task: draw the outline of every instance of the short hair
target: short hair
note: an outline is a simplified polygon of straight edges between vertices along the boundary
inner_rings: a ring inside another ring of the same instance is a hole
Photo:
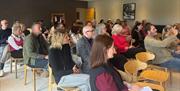
[[[106,28],[106,25],[104,24],[99,24],[96,26],[96,30],[97,34],[101,34],[102,30]]]
[[[115,24],[112,29],[112,34],[116,34],[121,32],[123,28],[121,25],[117,24]]]
[[[84,26],[83,29],[83,34],[84,34],[88,31],[90,30],[88,29],[93,29],[93,27],[91,26]]]
[[[153,26],[153,24],[152,24],[148,22],[149,23],[146,23],[144,27],[144,31],[147,32],[151,30],[151,26]]]
[[[33,31],[34,26],[39,25],[41,24],[39,22],[35,22],[31,25],[33,26],[31,27]]]
[[[18,22],[15,22],[12,27],[12,33],[15,33],[19,28],[22,32],[23,28],[23,24]]]

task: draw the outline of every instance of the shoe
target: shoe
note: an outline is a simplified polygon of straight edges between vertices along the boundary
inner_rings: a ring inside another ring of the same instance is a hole
[[[47,71],[43,71],[45,72],[41,73],[41,77],[45,77],[45,78],[49,77],[49,72]]]
[[[0,77],[3,77],[4,73],[4,71],[2,70],[0,70]]]

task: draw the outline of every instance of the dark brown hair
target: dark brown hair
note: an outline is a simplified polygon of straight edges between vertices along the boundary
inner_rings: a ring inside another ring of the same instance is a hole
[[[144,31],[147,32],[151,30],[151,26],[152,26],[154,25],[150,23],[146,23],[144,27]]]
[[[95,39],[93,44],[90,57],[91,67],[91,68],[95,68],[104,64],[107,63],[107,49],[108,49],[112,46],[113,42],[113,40],[110,36],[106,35],[98,35]]]

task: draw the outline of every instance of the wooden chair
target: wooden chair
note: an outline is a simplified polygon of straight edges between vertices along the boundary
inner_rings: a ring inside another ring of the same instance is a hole
[[[153,53],[149,52],[140,52],[135,55],[136,59],[136,60],[147,63],[147,62],[155,59],[155,55]]]
[[[25,64],[24,67],[24,85],[26,85],[27,77],[27,72],[28,68],[31,68],[33,72],[33,91],[36,91],[36,70],[40,68],[32,68]]]
[[[141,71],[140,67],[137,66],[140,66],[136,60],[130,60],[132,61],[127,61],[129,62],[125,63],[124,67],[125,71],[126,72],[134,76],[137,76],[138,78],[138,80],[149,80],[158,82],[161,86],[163,86],[163,82],[164,82],[168,79],[169,75],[168,72],[163,71],[159,70],[150,70],[152,69],[148,70],[142,70],[142,72],[141,72],[139,77],[137,74],[140,69]]]
[[[151,80],[158,82],[162,87],[163,85],[163,83],[168,80],[169,76],[169,73],[163,71],[157,70],[145,70],[142,72],[141,73],[139,77],[140,78],[144,78],[150,80]]]
[[[56,85],[55,80],[52,73],[52,69],[49,65],[48,67],[49,75],[48,87],[48,91],[52,91],[52,88],[57,87],[57,83]]]
[[[48,87],[48,91],[52,91],[52,87],[53,88],[57,87],[57,85],[55,81],[54,77],[52,73],[52,68],[48,65],[49,76]],[[80,89],[78,88],[63,88],[62,87],[63,91],[80,91]]]
[[[15,58],[11,57],[10,66],[10,71],[12,74],[12,65],[14,61],[15,63],[15,77],[17,80],[17,63],[18,61],[22,61],[24,59],[22,58]]]

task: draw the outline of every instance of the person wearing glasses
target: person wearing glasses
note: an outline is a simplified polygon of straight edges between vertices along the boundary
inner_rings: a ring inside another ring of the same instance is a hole
[[[91,49],[93,42],[93,38],[94,34],[93,27],[91,26],[84,26],[83,29],[83,35],[81,39],[79,39],[76,45],[77,55],[81,57],[82,59],[82,63],[81,67],[82,73],[88,73],[90,68],[89,56],[90,54]]]

